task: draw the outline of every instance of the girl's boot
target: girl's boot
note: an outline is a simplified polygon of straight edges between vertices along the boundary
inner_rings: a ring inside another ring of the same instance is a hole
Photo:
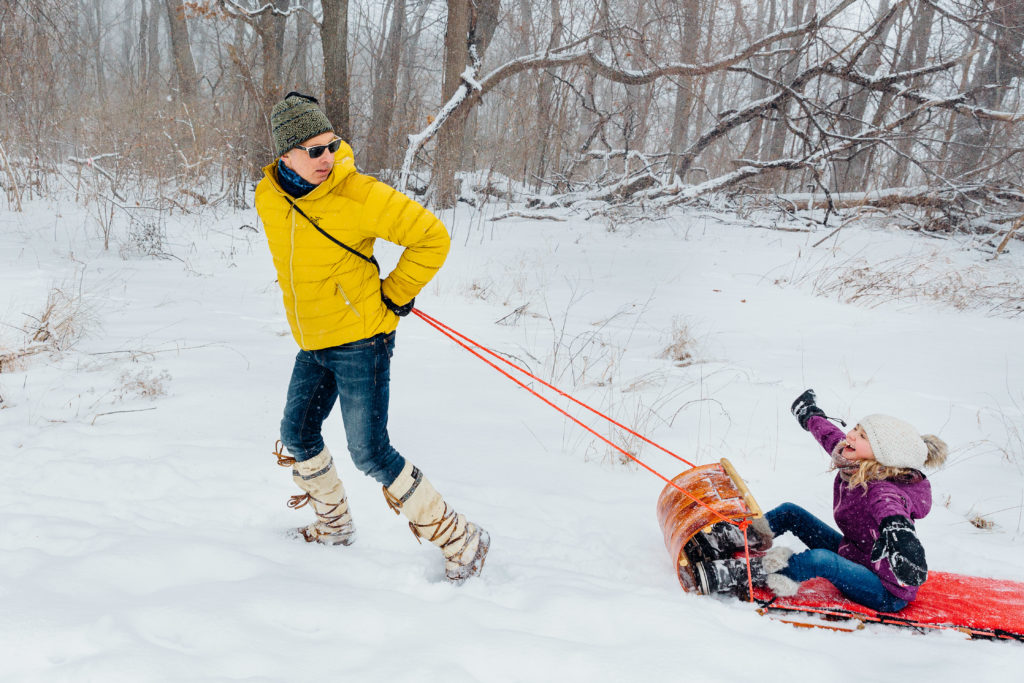
[[[713,524],[708,531],[702,531],[695,534],[687,544],[686,552],[691,561],[696,563],[732,558],[734,554],[744,549],[744,534],[736,525],[726,522]],[[758,552],[767,551],[772,545],[774,536],[767,521],[763,516],[752,520],[748,530],[747,539],[751,551]]]
[[[296,531],[305,541],[331,545],[350,545],[354,542],[355,530],[344,488],[339,478],[330,453],[326,448],[318,455],[308,460],[298,462],[283,453],[280,447],[275,453],[278,457],[278,465],[292,466],[293,482],[306,493],[291,497],[287,505],[295,510],[309,503],[316,517],[314,522],[304,527],[299,527]]]
[[[418,540],[425,538],[440,548],[445,556],[445,573],[448,580],[457,584],[481,572],[489,547],[489,534],[449,507],[419,469],[408,462],[391,485],[383,488],[384,495],[390,507],[397,514],[402,511],[409,520],[409,526]]]
[[[697,563],[694,566],[699,592],[704,594],[735,592],[746,598],[748,579],[746,559],[736,558]],[[778,547],[769,551],[764,556],[752,558],[750,562],[750,577],[754,586],[763,587],[768,586],[774,589],[776,585],[783,586],[785,582],[777,581],[776,578],[796,584],[786,577],[777,573],[786,568],[793,551],[783,547]]]

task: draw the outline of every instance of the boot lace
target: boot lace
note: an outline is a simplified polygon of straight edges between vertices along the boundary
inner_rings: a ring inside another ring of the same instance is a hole
[[[290,467],[296,464],[295,458],[284,453],[284,448],[282,440],[277,440],[275,444],[275,450],[271,453],[277,457],[277,465],[284,467]]]
[[[311,506],[318,521],[335,533],[344,530],[352,521],[342,521],[349,513],[349,509],[346,496],[336,504],[327,503],[314,497],[308,493],[292,495],[287,504],[288,508],[297,509],[303,507],[311,501],[318,504]]]
[[[457,528],[458,520],[458,515],[454,509],[449,508],[448,504],[444,502],[444,511],[440,518],[434,521],[421,524],[409,521],[409,527],[418,543],[422,543],[422,538],[426,537],[428,541],[434,543],[445,536],[445,534],[451,533],[450,537],[439,544],[446,558],[450,559],[457,556],[463,551],[470,540],[467,536],[468,522],[464,525],[462,533],[456,535],[453,531]],[[387,487],[382,487],[385,498],[390,508],[398,515],[403,505],[402,501],[388,491]],[[433,531],[428,532],[432,527]]]
[[[318,523],[330,530],[328,533],[342,533],[348,531],[352,525],[351,518],[347,521],[342,520],[350,513],[346,497],[335,504],[325,502],[314,497],[307,492],[290,496],[286,506],[292,509],[300,509],[312,501],[317,504],[311,506]],[[282,441],[277,440],[272,454],[277,456],[277,465],[284,467],[293,467],[296,463],[295,458],[285,454]],[[309,528],[302,528],[301,532],[307,541],[312,540]]]

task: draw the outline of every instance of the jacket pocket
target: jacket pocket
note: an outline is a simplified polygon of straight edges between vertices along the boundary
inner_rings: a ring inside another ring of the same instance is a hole
[[[335,281],[335,286],[336,294],[342,298],[346,305],[357,317],[362,317],[358,310],[345,291],[340,282]]]

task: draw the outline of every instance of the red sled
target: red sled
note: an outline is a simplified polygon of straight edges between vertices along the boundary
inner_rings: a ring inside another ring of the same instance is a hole
[[[898,613],[878,612],[848,600],[827,580],[819,578],[804,582],[796,595],[782,598],[765,588],[755,588],[753,597],[759,604],[761,614],[770,614],[792,625],[851,631],[869,622],[919,629],[957,630],[973,637],[997,638],[1024,641],[1024,583],[932,571],[913,602]],[[657,514],[676,575],[684,591],[696,593],[697,587],[689,552],[693,535],[724,519],[740,522],[761,516],[760,508],[732,465],[724,458],[720,463],[699,466],[682,473],[665,486],[658,499]],[[854,624],[852,629],[839,623]]]
[[[761,614],[813,615],[823,618],[825,623],[792,620],[785,617],[780,619],[793,625],[832,628],[829,624],[842,619],[859,627],[868,622],[927,630],[956,630],[973,637],[1009,639],[1024,641],[1024,583],[933,571],[919,590],[917,598],[901,611],[894,613],[878,612],[848,600],[828,580],[817,578],[804,582],[796,596],[776,597],[766,588],[754,588],[754,597],[761,605]]]

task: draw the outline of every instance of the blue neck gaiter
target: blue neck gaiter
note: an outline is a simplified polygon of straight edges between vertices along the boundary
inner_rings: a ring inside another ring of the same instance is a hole
[[[289,168],[284,163],[280,158],[277,165],[277,176],[279,183],[284,191],[293,197],[298,198],[305,196],[317,186],[310,183],[299,176],[296,172]]]

